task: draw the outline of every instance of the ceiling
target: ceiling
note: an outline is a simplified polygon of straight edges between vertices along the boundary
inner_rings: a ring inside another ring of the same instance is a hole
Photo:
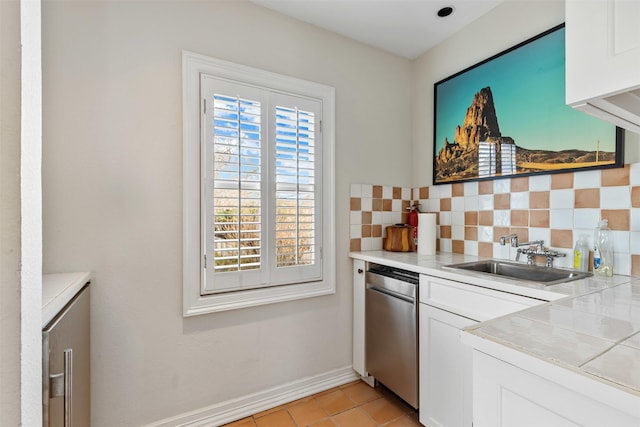
[[[409,59],[414,59],[484,14],[505,0],[249,0],[256,4],[286,15],[331,31]],[[446,18],[437,17],[437,11],[444,6],[453,6],[454,12]]]

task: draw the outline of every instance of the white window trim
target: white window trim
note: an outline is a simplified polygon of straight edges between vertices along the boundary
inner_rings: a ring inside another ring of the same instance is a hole
[[[335,293],[335,240],[334,236],[335,220],[334,188],[335,184],[335,89],[328,86],[220,60],[184,50],[182,54],[183,78],[183,316],[191,316],[317,296]],[[322,204],[323,228],[323,281],[254,289],[202,296],[203,270],[201,219],[200,117],[200,73],[307,96],[322,99],[323,186]]]

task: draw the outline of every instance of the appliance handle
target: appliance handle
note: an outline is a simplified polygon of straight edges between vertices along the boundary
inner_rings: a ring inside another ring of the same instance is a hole
[[[402,300],[409,303],[414,304],[415,302],[414,298],[409,297],[405,295],[401,294],[385,288],[381,288],[376,286],[368,286],[367,289],[398,299]]]
[[[64,352],[64,427],[72,427],[72,402],[73,364],[73,354],[72,349],[66,349]]]

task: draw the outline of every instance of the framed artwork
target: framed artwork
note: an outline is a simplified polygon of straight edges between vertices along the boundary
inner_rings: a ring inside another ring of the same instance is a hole
[[[434,127],[433,184],[440,184],[572,171],[594,168],[623,167],[623,130],[609,123],[575,110],[565,104],[565,32],[562,24],[434,84]]]

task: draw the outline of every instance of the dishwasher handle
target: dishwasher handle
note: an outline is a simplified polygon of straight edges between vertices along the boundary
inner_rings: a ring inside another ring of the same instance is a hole
[[[369,289],[373,288],[377,291],[384,294],[407,301],[413,302],[417,299],[418,287],[417,283],[413,283],[393,277],[377,274],[371,271],[367,271],[365,278],[366,288]]]
[[[402,300],[409,303],[413,304],[415,303],[415,299],[411,297],[394,291],[386,288],[382,288],[377,286],[373,286],[369,285],[367,289],[384,294],[388,296]]]

